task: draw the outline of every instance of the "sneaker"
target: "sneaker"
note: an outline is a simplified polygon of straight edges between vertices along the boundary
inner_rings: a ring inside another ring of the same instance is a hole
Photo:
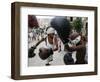
[[[51,65],[48,63],[44,65],[49,66]]]

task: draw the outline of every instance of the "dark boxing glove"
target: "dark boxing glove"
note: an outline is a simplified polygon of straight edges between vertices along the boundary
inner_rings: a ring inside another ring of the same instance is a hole
[[[34,53],[35,47],[34,46],[28,49],[28,57],[31,58],[35,56],[37,54]]]
[[[43,47],[39,49],[39,57],[43,60],[47,59],[49,56],[53,54],[53,50],[50,48],[51,49],[43,48]]]
[[[63,59],[65,64],[68,65],[74,64],[74,59],[72,57],[72,53],[68,53],[66,54],[65,54]]]

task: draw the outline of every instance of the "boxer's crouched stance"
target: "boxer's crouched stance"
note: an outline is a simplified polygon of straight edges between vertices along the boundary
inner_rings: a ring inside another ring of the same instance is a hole
[[[50,65],[50,62],[53,61],[53,52],[57,50],[58,50],[58,45],[57,38],[55,36],[55,30],[53,28],[49,27],[47,30],[47,37],[45,39],[45,46],[47,47],[42,48],[44,47],[40,48],[39,52],[40,50],[39,55],[41,59],[47,59],[47,61],[46,65]]]
[[[52,19],[51,24],[52,27],[56,30],[59,37],[62,41],[64,45],[66,50],[67,50],[66,53],[68,55],[63,56],[65,57],[64,60],[64,61],[67,60],[65,63],[66,64],[73,64],[73,60],[71,56],[71,53],[68,52],[71,52],[76,51],[77,52],[76,55],[76,62],[74,63],[79,64],[84,64],[85,62],[86,48],[86,42],[83,36],[82,36],[77,33],[78,34],[72,34],[71,36],[71,27],[70,23],[67,19],[66,17],[58,16],[56,16],[56,17]],[[71,39],[72,43],[74,43],[72,42],[76,40],[73,40],[78,38],[76,37],[80,37],[81,36],[79,43],[78,41],[77,44],[71,46],[70,47],[68,43],[70,42],[69,37]],[[70,63],[68,63],[69,60]]]
[[[71,42],[77,44],[75,45],[70,46],[66,45],[65,44],[66,49],[71,52],[76,51],[76,60],[75,64],[86,64],[88,62],[85,61],[86,51],[86,38],[78,33],[74,33],[70,35],[69,38],[73,41]]]
[[[36,50],[36,48],[41,42],[45,41],[45,43],[39,50],[39,57],[43,60],[47,60],[46,65],[50,65],[50,63],[53,59],[53,52],[57,50],[58,50],[58,44],[57,37],[55,35],[55,30],[51,27],[50,26],[47,30],[47,36],[41,40],[34,46],[30,48],[29,53],[30,54],[31,54],[33,58],[34,50],[35,48]],[[33,48],[34,48],[34,49],[33,50]]]

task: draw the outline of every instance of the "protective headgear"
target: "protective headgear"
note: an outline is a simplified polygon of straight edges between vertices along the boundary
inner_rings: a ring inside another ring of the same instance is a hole
[[[54,29],[50,27],[50,28],[47,29],[47,34],[51,34],[56,32],[55,31]]]
[[[71,44],[75,45],[79,43],[81,40],[81,35],[80,37],[79,33],[75,32],[76,33],[72,33],[69,37],[69,40]]]

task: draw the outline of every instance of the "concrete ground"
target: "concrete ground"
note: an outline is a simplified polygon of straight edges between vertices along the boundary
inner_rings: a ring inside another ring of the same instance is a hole
[[[37,48],[35,51],[36,55],[36,56],[32,58],[28,58],[28,66],[45,66],[47,60],[43,60],[41,59],[40,58],[38,54],[40,52],[38,52],[40,47],[43,47],[45,44],[45,42],[42,42]],[[55,53],[54,51],[53,57],[53,61],[50,62],[51,66],[54,65],[65,65],[63,59],[65,52],[63,51],[60,52],[56,51]],[[76,61],[75,56],[77,54],[73,53],[72,56],[74,60],[75,61]],[[30,44],[29,42],[29,47],[30,47],[36,42],[31,42]],[[62,45],[63,45],[63,44],[62,43]]]

